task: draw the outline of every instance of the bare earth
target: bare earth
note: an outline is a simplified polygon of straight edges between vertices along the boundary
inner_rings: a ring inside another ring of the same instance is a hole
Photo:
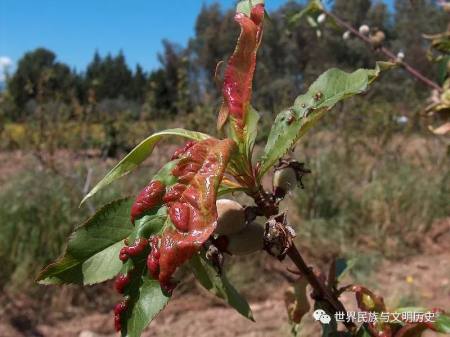
[[[182,297],[176,295],[166,308],[143,334],[144,337],[198,336],[219,337],[229,337],[233,336],[250,337],[289,336],[290,329],[288,325],[283,299],[283,290],[287,284],[282,284],[274,290],[267,300],[256,302],[251,304],[256,322],[251,322],[243,318],[233,310],[219,303],[208,295],[202,296],[187,295]],[[390,295],[385,299],[388,306],[396,306],[401,297],[410,294],[424,305],[431,307],[450,308],[450,257],[447,250],[433,255],[415,257],[395,263],[386,263],[381,266],[378,272],[374,273],[375,283],[381,285],[377,292]],[[112,329],[112,314],[106,313],[78,314],[71,319],[65,320],[51,320],[52,324],[41,324],[37,326],[34,332],[20,332],[13,327],[9,319],[0,318],[0,337],[44,336],[49,337],[86,337],[117,336]],[[312,323],[311,317],[306,317],[300,336],[318,335],[318,326]],[[343,299],[349,310],[355,310],[352,298],[348,297]]]

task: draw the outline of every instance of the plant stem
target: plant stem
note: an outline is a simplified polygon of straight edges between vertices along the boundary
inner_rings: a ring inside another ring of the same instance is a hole
[[[288,251],[287,254],[292,261],[314,290],[317,297],[329,303],[334,312],[332,313],[342,312],[346,314],[347,312],[343,304],[339,300],[331,291],[316,275],[310,267],[306,263],[294,243],[293,242]],[[357,327],[353,322],[344,320],[344,324],[349,331],[353,333]]]
[[[378,49],[381,52],[389,58],[396,61],[408,72],[415,78],[431,88],[436,90],[439,92],[443,91],[442,87],[438,85],[438,84],[421,73],[411,65],[403,61],[398,61],[396,55],[389,49],[384,46]],[[356,29],[348,23],[343,20],[330,11],[323,10],[324,13],[334,19],[340,26],[344,27],[353,34],[361,40],[365,42],[370,45],[372,45],[371,40],[366,35],[362,34]]]
[[[347,317],[347,312],[344,306],[337,297],[326,285],[313,271],[306,263],[301,254],[293,242],[292,242],[288,249],[287,254],[295,265],[302,276],[304,276],[313,289],[317,299],[319,299],[328,303],[334,314],[338,312],[343,312]],[[261,214],[268,218],[272,216],[277,215],[279,211],[278,206],[275,202],[273,196],[269,193],[265,192],[261,185],[258,192],[250,195],[254,200],[259,209]],[[357,326],[352,322],[348,322],[344,320],[344,324],[351,333],[355,333]]]

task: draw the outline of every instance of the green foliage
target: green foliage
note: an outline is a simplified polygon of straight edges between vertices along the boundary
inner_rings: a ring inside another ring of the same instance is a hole
[[[0,263],[2,267],[2,272],[0,276],[0,288],[7,287],[18,290],[29,287],[41,267],[59,254],[73,226],[86,215],[85,211],[79,210],[77,206],[81,193],[63,178],[44,171],[34,171],[37,165],[35,161],[28,169],[19,170],[17,174],[2,183],[0,194]]]
[[[219,274],[210,263],[204,258],[203,254],[199,255],[194,255],[191,259],[189,264],[196,278],[202,286],[216,296],[224,300],[242,315],[250,320],[254,321],[253,314],[249,305],[246,301],[229,282],[224,272]]]
[[[64,254],[54,263],[46,267],[36,279],[43,284],[51,284],[72,283],[84,285],[88,285],[102,282],[112,278],[118,274],[122,267],[121,261],[117,258],[120,250],[123,246],[123,240],[129,236],[133,229],[129,216],[129,212],[132,202],[130,199],[122,199],[111,203],[100,209],[96,214],[75,230],[69,240],[67,248]]]
[[[242,13],[249,17],[251,12],[252,7],[259,4],[263,4],[266,2],[263,0],[242,0],[240,1],[239,1],[236,7],[236,12],[238,13]]]
[[[103,58],[96,52],[91,62],[87,67],[84,81],[86,88],[85,90],[92,90],[95,96],[95,100],[99,101],[108,98],[116,98],[121,95],[127,98],[129,98],[137,94],[132,92],[133,86],[133,75],[126,62],[124,54],[121,51],[116,57],[109,54],[104,58]],[[142,73],[137,75],[141,77]]]
[[[323,8],[323,6],[320,0],[312,0],[307,3],[307,5],[300,12],[294,15],[290,18],[290,23],[294,24],[299,22],[301,20],[306,16],[309,18],[312,18],[312,16],[316,16],[317,14],[322,12]]]
[[[292,107],[280,113],[276,118],[268,139],[261,162],[260,176],[264,175],[267,171],[270,168],[291,149],[302,136],[329,110],[340,101],[354,95],[362,93],[367,90],[368,86],[373,80],[377,78],[380,72],[379,66],[373,70],[361,69],[349,74],[337,69],[330,69],[318,78],[310,87],[307,93],[298,97],[295,101]]]
[[[250,105],[245,116],[244,125],[245,125],[242,131],[243,135],[242,139],[237,135],[233,127],[229,123],[226,127],[228,136],[235,141],[238,146],[239,154],[244,156],[250,162],[251,162],[253,150],[258,132],[258,124],[260,117],[259,113]]]
[[[438,318],[434,324],[435,330],[441,333],[450,334],[450,316],[446,314],[442,313],[438,316]]]
[[[49,50],[43,48],[39,48],[31,52],[26,53],[18,62],[17,69],[11,78],[8,83],[8,89],[15,102],[19,108],[23,109],[26,103],[31,99],[37,99],[45,97],[47,99],[61,99],[68,100],[75,83],[74,75],[68,66],[62,63],[56,61],[56,55]]]
[[[137,297],[133,306],[132,312],[127,320],[127,324],[121,335],[131,337],[139,337],[143,331],[147,326],[166,305],[171,297],[162,291],[159,282],[152,280],[145,276],[142,276],[142,283],[137,293]]]

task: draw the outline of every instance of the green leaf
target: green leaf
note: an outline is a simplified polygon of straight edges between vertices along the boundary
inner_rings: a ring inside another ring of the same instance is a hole
[[[258,124],[260,117],[259,113],[250,105],[245,118],[244,136],[245,138],[245,152],[248,158],[251,158],[252,153],[257,135],[257,130]]]
[[[80,205],[95,194],[100,190],[114,181],[127,174],[133,170],[147,158],[150,156],[157,142],[164,136],[179,136],[195,140],[202,140],[210,138],[209,135],[202,133],[178,128],[161,131],[154,134],[144,140],[139,144],[120,161],[82,200]]]
[[[440,313],[436,320],[436,321],[434,324],[434,329],[438,332],[448,334],[450,334],[450,316],[446,314],[442,313]]]
[[[243,0],[237,3],[236,12],[238,13],[242,13],[249,17],[250,17],[251,9],[255,6],[259,4],[264,4],[265,1],[263,0]]]
[[[449,74],[448,68],[447,66],[450,60],[450,56],[443,56],[439,62],[438,65],[438,79],[440,84],[442,85],[445,81]]]
[[[344,258],[338,258],[337,260],[336,258],[335,267],[336,271],[335,272],[336,278],[338,278],[347,270],[349,266],[347,260]]]
[[[234,187],[223,185],[221,185],[218,190],[217,195],[217,197],[220,197],[225,195],[230,194],[237,192],[242,192],[246,191],[246,188],[242,187]]]
[[[144,275],[142,279],[142,284],[140,287],[129,317],[127,320],[125,328],[122,332],[122,336],[135,337],[139,337],[144,329],[167,304],[170,298],[171,297],[163,292],[158,281],[151,279],[148,276]]]
[[[341,281],[355,265],[356,259],[350,259],[348,260],[344,258],[340,258],[336,259],[336,277],[337,281]]]
[[[237,159],[238,161],[242,161],[240,155],[242,155],[246,158],[251,159],[254,146],[257,135],[257,130],[258,124],[260,117],[259,113],[251,106],[249,105],[245,116],[243,132],[243,136],[242,138],[237,135],[234,127],[229,123],[227,125],[227,131],[228,137],[234,140],[238,146],[238,154],[236,151]]]
[[[268,139],[261,161],[261,168],[259,173],[259,177],[263,176],[279,159],[283,157],[310,128],[315,125],[318,120],[338,102],[349,97],[362,93],[366,91],[370,83],[378,77],[382,69],[390,65],[383,63],[377,63],[376,69],[360,69],[352,73],[348,73],[334,68],[329,70],[320,76],[310,87],[306,94],[297,97],[292,107],[280,113],[276,118]]]
[[[296,24],[305,16],[309,17],[314,16],[318,15],[317,14],[322,12],[324,8],[320,0],[310,0],[306,7],[301,11],[290,18],[289,21],[290,24]]]
[[[250,307],[248,303],[229,282],[224,273],[219,275],[212,265],[202,256],[195,254],[190,261],[190,266],[195,276],[202,286],[216,296],[224,300],[232,307],[238,311],[242,315],[248,319],[254,321],[253,315]]]
[[[65,252],[56,262],[49,265],[38,275],[37,280],[42,284],[54,284],[71,283],[88,285],[105,281],[112,278],[119,273],[122,267],[122,263],[118,258],[119,252],[123,244],[123,240],[130,235],[133,230],[129,214],[132,200],[128,199],[121,199],[108,204],[102,208],[82,225],[74,230],[70,238]]]

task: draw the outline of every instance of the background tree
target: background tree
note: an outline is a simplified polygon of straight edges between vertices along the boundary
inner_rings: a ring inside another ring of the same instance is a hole
[[[40,48],[27,53],[19,60],[17,69],[8,82],[8,89],[15,103],[19,108],[23,108],[28,101],[36,98],[40,93],[47,99],[62,99],[67,100],[71,91],[75,84],[75,80],[76,76],[66,64],[57,61],[55,53],[47,49]],[[46,83],[45,88],[45,93],[39,91],[44,89],[40,85],[44,79]]]
[[[95,89],[96,97],[98,101],[107,98],[115,98],[122,96],[129,99],[132,95],[132,73],[127,64],[122,50],[117,56],[113,56],[109,53],[104,59],[96,52],[91,62],[87,67],[85,78],[85,81],[87,90],[91,89]]]
[[[147,75],[143,69],[139,64],[137,64],[133,76],[132,80],[131,95],[130,95],[132,99],[140,103],[143,103],[146,89],[147,81]]]

